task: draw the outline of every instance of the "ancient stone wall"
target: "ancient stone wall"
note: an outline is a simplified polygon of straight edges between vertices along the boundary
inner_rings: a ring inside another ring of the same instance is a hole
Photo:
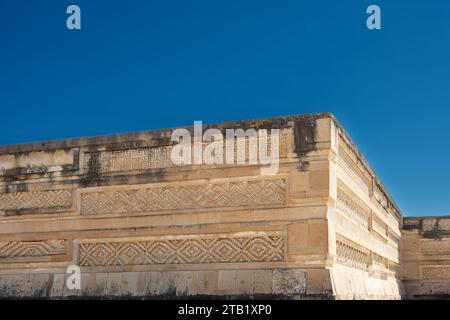
[[[336,176],[336,185],[330,196],[336,199],[334,219],[328,223],[336,231],[336,240],[335,244],[336,258],[332,273],[335,285],[335,295],[344,298],[400,298],[402,288],[399,279],[399,250],[401,218],[401,213],[382,185],[373,171],[353,144],[348,136],[342,129],[338,128],[336,143],[337,152],[330,162],[331,170]]]
[[[404,219],[402,234],[402,278],[405,289],[405,296],[409,298],[439,298],[450,295],[450,216],[441,216],[439,217],[409,217]]]
[[[401,288],[398,284],[398,252],[400,213],[370,167],[333,116],[328,113],[274,118],[263,120],[226,123],[209,126],[223,131],[228,128],[279,128],[281,133],[279,143],[280,165],[276,175],[261,175],[261,164],[191,165],[175,165],[170,159],[172,129],[81,139],[73,139],[0,147],[0,297],[116,297],[247,296],[338,298],[400,298]],[[71,264],[81,267],[81,290],[69,290],[65,284],[66,270]]]

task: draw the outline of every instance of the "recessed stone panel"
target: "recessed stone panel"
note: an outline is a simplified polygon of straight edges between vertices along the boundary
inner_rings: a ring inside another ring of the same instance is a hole
[[[262,180],[201,184],[196,184],[172,186],[145,188],[136,188],[125,190],[117,190],[94,192],[83,192],[81,195],[81,215],[95,215],[117,213],[150,212],[154,211],[184,209],[214,208],[265,205],[281,205],[285,203],[285,195],[286,183],[284,179],[278,179],[274,180]]]
[[[269,262],[284,261],[284,237],[277,233],[271,234],[264,233],[252,235],[230,235],[226,234],[194,237],[175,237],[171,239],[157,238],[128,241],[116,240],[85,242],[79,244],[79,262],[81,266],[115,266],[138,265],[171,264],[194,264],[217,263],[246,262]]]

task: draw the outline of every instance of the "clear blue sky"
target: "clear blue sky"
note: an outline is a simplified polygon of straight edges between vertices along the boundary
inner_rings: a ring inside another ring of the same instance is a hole
[[[55,0],[0,0],[0,144],[6,144],[152,129],[192,124],[194,120],[214,122],[326,111],[334,113],[356,142],[406,215],[450,214],[450,132],[448,128],[450,113],[450,2],[445,0],[302,1],[226,0],[141,1]],[[80,5],[82,13],[82,31],[69,31],[66,27],[66,9],[69,4]],[[382,11],[382,31],[369,31],[365,26],[368,4],[378,4]]]

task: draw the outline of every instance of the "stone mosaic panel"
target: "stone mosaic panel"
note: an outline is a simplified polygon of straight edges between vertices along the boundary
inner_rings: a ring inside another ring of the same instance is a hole
[[[338,211],[351,221],[356,224],[367,230],[369,228],[370,214],[370,210],[362,201],[358,201],[357,197],[340,182],[338,182],[337,195],[336,207]]]
[[[31,241],[6,241],[0,242],[0,259],[6,259],[26,257],[43,257],[66,254],[67,248],[67,240],[53,240]]]
[[[361,249],[351,245],[350,243],[340,240],[338,240],[336,244],[336,262],[340,264],[359,269],[366,271],[368,267],[370,258],[369,253]]]
[[[242,236],[212,236],[191,238],[187,237],[182,237],[174,239],[156,239],[152,240],[91,242],[81,243],[79,248],[80,252],[79,262],[81,266],[114,266],[137,265],[170,264],[215,263],[246,262],[267,262],[282,261],[284,257],[284,236],[277,234],[266,234],[264,235]]]
[[[427,280],[434,280],[443,279],[450,280],[450,266],[443,266],[435,265],[437,266],[430,265],[426,265],[428,266],[423,266],[421,267],[422,279]]]
[[[171,156],[172,146],[160,146],[156,147],[146,147],[120,150],[110,151],[106,150],[104,151],[86,152],[84,156],[84,169],[86,173],[93,172],[100,173],[117,172],[168,168],[176,166],[171,162]],[[287,155],[287,143],[291,130],[289,129],[280,129],[279,154],[280,158],[285,158]],[[245,137],[246,162],[248,162],[249,138]],[[234,148],[234,159],[237,160],[237,139],[235,139]],[[271,149],[271,140],[269,133],[267,142],[269,151]],[[224,140],[224,156],[226,146]],[[204,147],[209,144],[205,142]]]
[[[0,211],[5,210],[35,209],[51,208],[55,209],[70,208],[72,205],[72,196],[73,198],[72,190],[48,190],[44,191],[34,191],[20,192],[0,193]]]
[[[285,203],[285,193],[286,183],[284,179],[276,180],[264,180],[246,181],[192,185],[170,186],[166,187],[134,189],[130,190],[81,193],[81,213],[84,215],[94,215],[116,213],[149,212],[162,210],[207,208],[258,205],[281,204]]]

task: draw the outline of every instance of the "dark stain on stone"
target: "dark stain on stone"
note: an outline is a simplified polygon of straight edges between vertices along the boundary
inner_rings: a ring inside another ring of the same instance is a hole
[[[51,290],[53,286],[54,280],[54,274],[52,273],[50,273],[48,282],[47,283],[46,292],[45,296],[48,297],[50,297],[51,293]]]
[[[64,212],[70,209],[71,205],[68,205],[64,206],[50,206],[43,208],[27,208],[9,209],[5,209],[5,216],[20,216],[24,215],[41,214],[51,214]]]
[[[78,170],[78,168],[74,168],[74,166],[72,165],[63,165],[62,168],[61,175],[64,177],[72,176],[74,175],[74,171]]]
[[[309,152],[315,150],[315,141],[317,126],[315,119],[301,119],[294,122],[294,138],[295,144],[294,151],[299,157],[304,156]]]
[[[232,129],[234,130],[241,129],[245,131],[249,129],[259,130],[262,129],[270,130],[273,129],[281,129],[287,127],[289,127],[289,123],[287,119],[265,119],[261,120],[241,121],[226,124],[209,124],[203,125],[203,131],[207,130],[211,128],[219,129],[225,137],[226,129]],[[185,128],[192,132],[194,127]]]
[[[426,238],[437,240],[442,240],[444,233],[442,229],[440,228],[439,221],[441,220],[437,219],[436,220],[433,229],[429,231],[424,231],[422,235],[425,239]]]
[[[407,295],[402,297],[403,300],[450,300],[450,294],[441,293],[443,294],[438,294],[420,295]]]
[[[17,186],[16,191],[19,192],[24,192],[28,191],[28,189],[27,184],[22,182],[22,183],[17,184]]]
[[[304,172],[308,171],[309,169],[310,164],[309,161],[301,161],[299,165],[299,171]]]
[[[6,170],[4,174],[6,176],[10,176],[18,178],[23,175],[30,175],[35,174],[40,176],[44,175],[48,172],[48,168],[44,166],[32,166],[28,167],[19,167],[11,169]]]
[[[335,297],[331,294],[252,294],[230,295],[177,295],[175,291],[171,288],[166,294],[160,294],[137,296],[126,294],[120,296],[116,295],[105,295],[101,292],[97,292],[97,296],[94,295],[90,296],[80,295],[82,296],[73,295],[67,296],[51,297],[52,300],[130,300],[177,300],[181,301],[190,300],[226,300],[230,301],[239,300],[288,300],[335,300]],[[9,295],[18,300],[26,300],[30,297],[19,297],[16,295]],[[41,297],[39,300],[50,299],[50,292],[47,292],[45,297]],[[4,299],[8,299],[8,296],[3,294],[0,291],[0,300]],[[37,299],[38,297],[33,298]]]
[[[134,184],[153,183],[158,182],[162,182],[166,181],[167,173],[165,169],[149,169],[144,171],[139,174],[121,175],[105,175],[96,171],[89,171],[86,175],[79,179],[79,186],[83,188],[84,187],[101,186],[110,186],[119,184],[123,184],[125,185],[130,184],[130,179],[132,179]]]
[[[420,219],[412,219],[404,218],[402,228],[402,230],[410,231],[413,230],[422,230],[422,220]]]
[[[80,162],[79,164],[80,158],[80,150],[78,149],[77,148],[74,152],[72,164],[68,164],[60,166],[62,167],[61,175],[65,177],[68,176],[70,176],[74,174],[73,172],[79,170],[80,166]]]
[[[86,175],[82,178],[80,179],[79,183],[80,187],[85,187],[93,185],[102,178],[100,172],[101,167],[100,169],[101,162],[100,157],[101,153],[97,151],[98,152],[92,152],[91,151],[89,160],[87,163]]]

